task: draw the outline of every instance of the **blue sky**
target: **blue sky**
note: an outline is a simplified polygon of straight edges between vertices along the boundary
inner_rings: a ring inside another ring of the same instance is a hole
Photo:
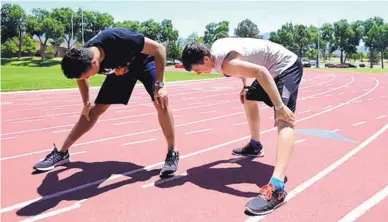
[[[159,22],[166,18],[172,20],[174,26],[179,32],[181,37],[186,37],[191,33],[195,32],[202,36],[207,24],[211,22],[216,22],[224,20],[230,21],[230,34],[232,35],[234,30],[239,22],[247,18],[256,23],[261,33],[276,31],[283,23],[290,22],[307,25],[316,25],[328,22],[332,23],[341,19],[347,19],[351,21],[358,20],[364,20],[371,17],[380,16],[388,23],[388,0],[384,1],[329,1],[221,1],[206,1],[202,0],[192,1],[143,1],[117,0],[113,1],[89,0],[80,1],[72,0],[64,1],[42,0],[26,0],[22,1],[10,0],[2,0],[3,3],[7,2],[21,5],[29,14],[33,8],[41,8],[50,9],[60,7],[70,7],[74,9],[81,8],[88,10],[110,13],[117,21],[128,20],[134,20],[143,21],[152,18]],[[290,10],[291,7],[297,7],[297,10]],[[189,14],[188,9],[194,11]]]

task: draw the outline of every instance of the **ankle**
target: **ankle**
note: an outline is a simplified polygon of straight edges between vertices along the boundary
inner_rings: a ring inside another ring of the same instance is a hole
[[[260,141],[256,141],[252,139],[251,139],[249,143],[250,145],[251,146],[256,149],[261,147],[262,145]]]
[[[274,186],[275,190],[284,190],[284,181],[276,177],[272,176],[269,182],[271,184]]]

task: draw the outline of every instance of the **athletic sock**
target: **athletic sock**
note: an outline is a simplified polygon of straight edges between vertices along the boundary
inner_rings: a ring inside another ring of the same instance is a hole
[[[250,140],[250,144],[253,148],[257,149],[257,148],[261,147],[261,143],[258,141],[256,141],[252,139]]]
[[[268,183],[270,183],[274,186],[275,190],[283,190],[284,188],[284,182],[279,179],[275,177],[271,177],[270,182]]]

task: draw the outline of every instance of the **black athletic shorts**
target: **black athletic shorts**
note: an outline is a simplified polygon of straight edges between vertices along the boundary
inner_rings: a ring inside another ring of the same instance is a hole
[[[301,79],[303,75],[303,65],[299,57],[296,62],[290,67],[274,79],[280,94],[283,102],[291,111],[295,112],[299,86]],[[268,95],[256,79],[251,85],[246,95],[246,99],[248,100],[263,101],[267,106],[273,107],[270,97]]]
[[[154,97],[153,95],[155,79],[156,75],[155,70],[155,63],[153,55],[141,55],[133,60],[129,67],[129,71],[123,75],[119,76],[112,74],[108,75],[102,85],[95,101],[96,104],[122,104],[127,105],[131,96],[133,90],[138,80],[142,83],[150,96],[152,101],[154,101]]]

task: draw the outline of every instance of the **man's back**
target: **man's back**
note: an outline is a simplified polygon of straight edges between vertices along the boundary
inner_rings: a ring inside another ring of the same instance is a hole
[[[86,43],[85,42],[85,47],[89,47],[94,46],[101,47],[104,51],[105,56],[104,60],[101,64],[100,71],[98,72],[103,73],[111,69],[119,68],[120,66],[124,66],[133,59],[134,56],[139,56],[144,46],[144,35],[140,33],[134,32],[128,29],[124,28],[107,28],[99,33],[91,39]]]
[[[222,73],[222,63],[225,58],[231,51],[235,51],[244,57],[245,61],[251,62],[265,67],[269,70],[272,76],[275,77],[281,73],[294,64],[297,59],[297,55],[292,52],[284,47],[276,43],[266,40],[250,38],[234,38],[223,38],[218,40],[213,43],[211,50],[213,55],[215,59],[215,68],[218,72]]]

